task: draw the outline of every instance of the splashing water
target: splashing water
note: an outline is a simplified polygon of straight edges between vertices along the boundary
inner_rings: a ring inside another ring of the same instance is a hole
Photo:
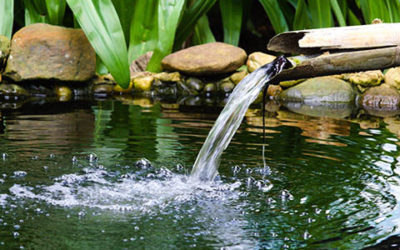
[[[269,81],[283,70],[292,66],[288,59],[282,56],[280,56],[272,62],[261,67],[252,73],[244,79],[236,86],[224,108],[210,131],[208,136],[199,153],[192,169],[191,177],[197,180],[207,181],[212,180],[216,177],[221,155],[229,144],[232,138],[239,127],[249,106],[257,97],[263,88],[267,89]]]

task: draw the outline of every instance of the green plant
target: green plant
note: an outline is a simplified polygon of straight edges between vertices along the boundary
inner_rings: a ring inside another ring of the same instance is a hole
[[[9,38],[11,38],[12,32],[13,23],[14,9],[14,1],[0,1],[0,18],[1,16],[0,25],[0,35],[3,35]]]

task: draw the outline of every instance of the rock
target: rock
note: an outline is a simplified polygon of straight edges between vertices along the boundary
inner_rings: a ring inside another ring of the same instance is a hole
[[[249,72],[253,72],[254,71],[261,66],[271,62],[277,57],[260,52],[255,52],[249,55],[249,56],[246,64]]]
[[[219,89],[224,93],[231,93],[233,90],[235,86],[231,81],[224,81],[220,83]]]
[[[217,42],[213,43],[209,43],[187,48],[166,56],[162,61],[162,66],[164,70],[173,71],[179,71],[185,74],[195,76],[218,75],[232,72],[244,64],[247,57],[246,52],[241,48],[228,44]]]
[[[23,28],[14,34],[11,43],[11,51],[6,65],[5,75],[15,81],[19,81],[35,79],[54,79],[62,81],[87,81],[95,75],[96,57],[94,51],[82,30],[67,28],[40,23],[37,23]]]
[[[0,72],[2,72],[6,62],[8,56],[10,52],[10,41],[7,37],[0,35]],[[0,81],[1,83],[1,78]]]
[[[198,92],[200,92],[204,87],[204,83],[199,79],[194,77],[190,77],[186,79],[186,84],[189,88]]]
[[[30,95],[28,91],[16,84],[9,84],[3,83],[1,84],[0,85],[0,96],[18,96],[25,97]]]
[[[181,74],[178,72],[172,72],[170,73],[166,72],[162,72],[154,75],[155,79],[157,79],[164,82],[177,82],[181,80]]]
[[[386,84],[390,85],[398,89],[400,89],[400,67],[396,67],[394,68],[390,68],[386,73],[384,76],[384,80]]]
[[[154,52],[150,51],[140,56],[135,60],[131,62],[130,68],[130,72],[131,76],[136,72],[142,72],[146,71],[147,66],[150,60],[153,53]]]
[[[303,102],[307,104],[312,104],[330,102],[338,102],[345,103],[352,102],[356,95],[356,91],[352,88],[351,84],[342,80],[331,77],[318,77],[309,79],[301,83],[282,92],[279,96],[279,98],[285,101]]]
[[[70,100],[72,96],[72,92],[70,88],[66,86],[57,86],[55,89],[56,94],[60,102],[68,101]]]
[[[117,93],[121,93],[122,95],[122,93],[127,94],[132,92],[133,86],[134,85],[132,79],[129,84],[128,88],[125,89],[121,87],[121,86],[117,84],[113,86],[113,91]]]
[[[93,85],[92,91],[95,96],[107,96],[112,94],[113,90],[113,85],[107,84],[95,84],[97,85]]]
[[[154,80],[154,77],[152,76],[144,76],[146,77],[142,77],[133,79],[133,82],[135,90],[142,92],[146,91],[150,91],[152,84]]]
[[[296,85],[300,83],[305,81],[307,79],[296,79],[298,80],[294,80],[284,81],[280,82],[279,85],[284,88],[288,88]]]
[[[380,109],[396,109],[399,107],[400,101],[400,93],[393,87],[387,84],[382,84],[382,85],[368,89],[362,96],[361,99],[361,103],[363,106]]]
[[[215,94],[217,90],[216,84],[212,83],[208,83],[206,84],[205,85],[203,91],[204,93],[209,94]]]
[[[368,71],[356,73],[346,74],[342,74],[342,79],[350,82],[354,84],[359,85],[366,87],[375,86],[379,85],[382,81],[384,77],[382,71],[380,70],[375,70],[371,71]]]
[[[267,90],[267,95],[272,97],[276,97],[277,96],[282,92],[282,88],[278,85],[269,85],[268,89]]]
[[[230,77],[230,80],[236,85],[243,79],[248,75],[248,72],[245,70],[237,72],[233,73]]]

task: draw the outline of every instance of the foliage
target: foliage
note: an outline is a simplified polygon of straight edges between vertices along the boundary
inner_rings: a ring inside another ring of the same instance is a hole
[[[222,25],[223,41],[235,45],[239,44],[243,29],[252,29],[252,33],[257,33],[252,22],[252,9],[262,7],[265,12],[267,26],[277,33],[291,30],[351,25],[358,25],[364,23],[371,23],[372,19],[379,18],[385,22],[400,22],[400,0],[245,0],[89,0],[85,1],[71,0],[21,0],[9,1],[0,1],[0,34],[10,37],[13,25],[13,19],[19,9],[14,8],[23,8],[25,25],[42,22],[58,25],[66,25],[66,15],[68,11],[72,23],[79,24],[88,37],[98,56],[97,69],[104,73],[106,68],[112,74],[117,82],[123,87],[128,86],[129,78],[129,63],[148,51],[154,51],[147,70],[159,72],[161,59],[166,55],[183,47],[216,41],[213,32],[215,28],[211,29],[209,19],[215,21],[218,17]],[[71,9],[75,17],[71,18]],[[14,21],[20,25],[19,19]]]

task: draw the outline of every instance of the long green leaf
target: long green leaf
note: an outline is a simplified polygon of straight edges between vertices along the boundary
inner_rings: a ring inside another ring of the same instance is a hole
[[[185,0],[159,0],[158,11],[158,43],[156,49],[155,49],[147,67],[147,70],[154,72],[157,72],[161,70],[161,60],[167,55],[171,53],[175,38],[175,34],[182,11],[185,4]]]
[[[277,0],[259,0],[267,14],[268,17],[276,33],[281,33],[289,30],[289,29],[288,25],[280,8],[279,4]]]
[[[309,16],[307,10],[307,6],[305,0],[298,0],[296,10],[294,19],[293,24],[293,28],[294,30],[298,30],[305,29],[309,27]]]
[[[333,24],[332,19],[332,15],[331,10],[330,1],[326,0],[309,0],[308,3],[310,13],[311,17],[311,27],[314,28],[332,27]]]
[[[67,0],[68,5],[72,10],[76,18],[91,44],[96,52],[108,69],[116,81],[121,87],[126,88],[129,86],[130,77],[128,59],[127,55],[128,55],[123,31],[116,11],[111,1],[112,0],[85,1],[73,0]]]
[[[361,25],[361,23],[355,14],[353,13],[351,9],[348,9],[348,15],[347,13],[348,18],[348,21],[350,25]]]
[[[7,36],[5,37],[11,38],[12,32],[13,23],[14,15],[14,1],[6,0],[2,0],[4,1],[0,1],[0,35]]]
[[[130,29],[132,18],[132,10],[135,9],[135,5],[138,0],[112,0],[114,6],[118,14],[121,25],[124,32],[124,37],[125,35],[127,45],[129,44],[130,34]]]
[[[24,0],[25,12],[25,24],[26,26],[31,24],[38,23],[44,23],[48,22],[46,18],[48,17],[40,11],[39,11],[35,4],[35,1],[28,0]]]
[[[48,15],[49,21],[50,24],[57,25],[62,25],[64,17],[66,5],[66,0],[47,0],[45,1]]]
[[[216,41],[214,36],[210,28],[208,19],[207,15],[203,15],[198,21],[195,27],[194,32],[193,40],[193,44],[196,45],[207,43],[215,42]]]
[[[388,11],[389,17],[390,15],[390,20],[387,21],[389,22],[399,22],[400,20],[400,1],[396,0],[385,0]]]
[[[193,31],[195,25],[200,17],[207,13],[216,2],[218,0],[197,0],[188,8],[184,11],[181,19],[178,26],[175,40],[173,50],[179,50],[184,42],[187,38]]]
[[[242,0],[219,0],[222,19],[223,28],[224,32],[224,42],[237,46],[239,42],[241,28],[242,22]]]
[[[330,0],[331,5],[332,9],[334,12],[336,19],[338,22],[340,26],[346,26],[346,22],[344,16],[340,7],[337,1],[338,0]]]
[[[369,0],[359,0],[361,9],[364,19],[367,24],[372,22],[374,19],[378,18],[385,22],[389,22],[391,18],[386,6],[385,1]]]
[[[158,35],[158,16],[157,12],[158,0],[138,0],[135,4],[133,11],[133,16],[131,20],[130,28],[129,51],[129,62],[134,60],[141,55],[149,51],[153,51],[157,47]]]

